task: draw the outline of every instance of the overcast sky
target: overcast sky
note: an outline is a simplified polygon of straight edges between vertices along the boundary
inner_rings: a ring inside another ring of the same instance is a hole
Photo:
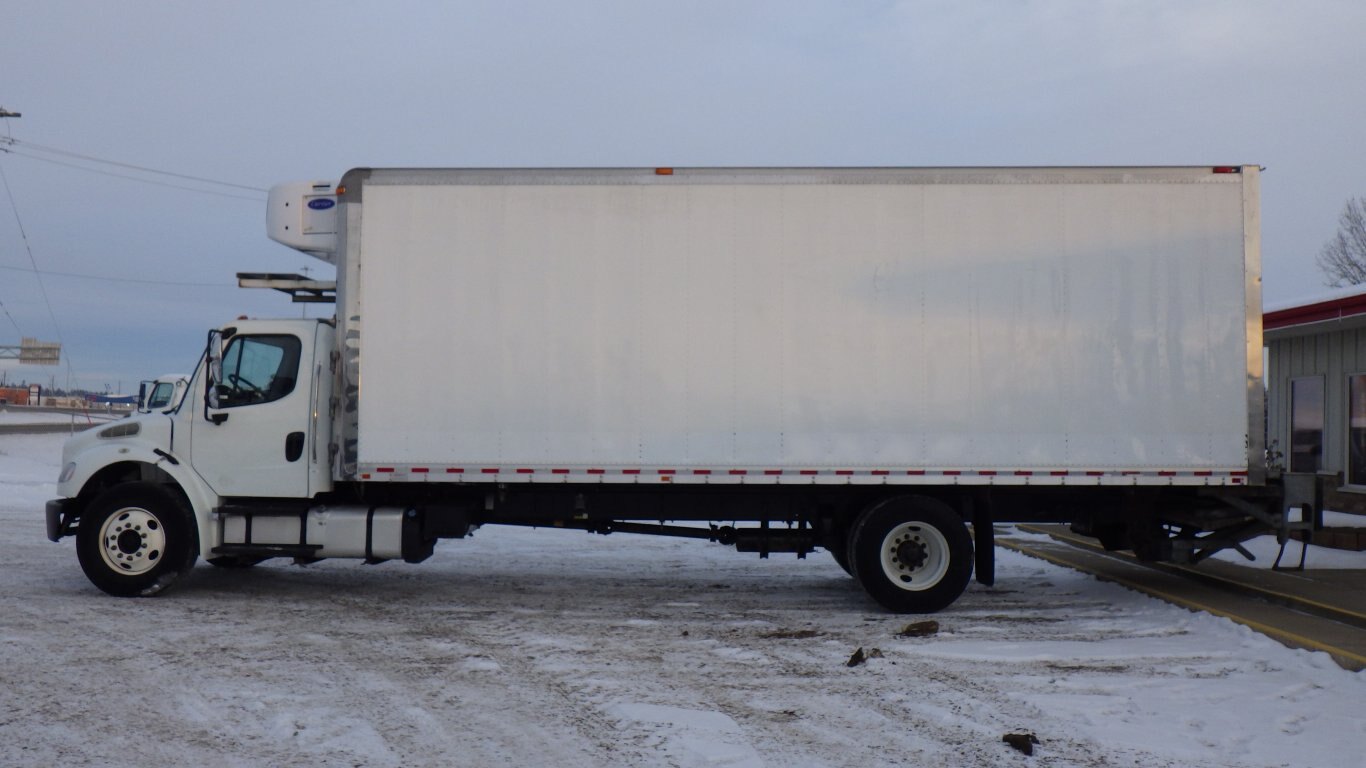
[[[24,116],[0,122],[0,135],[20,140],[0,160],[9,193],[0,193],[0,344],[16,344],[20,335],[63,342],[65,362],[59,369],[0,363],[5,378],[130,391],[139,379],[193,368],[208,328],[239,316],[298,316],[284,294],[235,288],[235,272],[331,269],[264,237],[264,192],[147,174],[72,154],[264,189],[283,180],[334,178],[354,166],[679,166],[1263,164],[1264,299],[1274,303],[1324,291],[1314,260],[1349,196],[1366,195],[1366,1],[1146,0],[1131,2],[639,2],[85,2],[0,0],[0,105]]]

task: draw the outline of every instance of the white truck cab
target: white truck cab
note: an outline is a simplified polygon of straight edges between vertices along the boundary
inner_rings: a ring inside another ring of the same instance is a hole
[[[188,387],[189,374],[167,374],[154,379],[140,382],[137,411],[141,413],[170,410],[178,406]]]
[[[109,426],[79,434],[65,443],[58,491],[62,498],[48,505],[48,535],[55,540],[72,531],[75,520],[81,566],[96,585],[115,594],[149,594],[160,590],[202,555],[211,562],[232,564],[214,553],[224,540],[219,511],[235,497],[305,499],[331,489],[329,462],[330,423],[325,413],[332,391],[329,360],[334,331],[329,321],[299,319],[291,320],[242,320],[209,333],[209,350],[193,374],[179,379],[180,393],[166,409],[149,408]]]

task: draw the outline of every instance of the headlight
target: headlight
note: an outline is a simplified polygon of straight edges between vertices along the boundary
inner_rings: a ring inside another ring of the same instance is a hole
[[[76,462],[68,462],[63,468],[59,476],[58,483],[64,483],[71,479],[76,470]]]

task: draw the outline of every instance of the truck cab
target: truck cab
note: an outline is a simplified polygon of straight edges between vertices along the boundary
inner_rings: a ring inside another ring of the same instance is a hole
[[[138,414],[109,426],[82,433],[65,442],[57,499],[47,505],[48,536],[52,541],[75,532],[82,569],[100,589],[119,595],[152,594],[164,588],[202,556],[214,563],[223,540],[222,510],[238,498],[304,501],[332,489],[329,406],[332,390],[330,355],[334,336],[331,321],[305,320],[242,320],[210,332],[207,350],[192,376],[157,379]],[[163,393],[171,392],[166,408],[159,407]]]
[[[142,413],[171,410],[178,406],[187,389],[190,376],[186,374],[167,374],[154,379],[140,382],[137,412]]]

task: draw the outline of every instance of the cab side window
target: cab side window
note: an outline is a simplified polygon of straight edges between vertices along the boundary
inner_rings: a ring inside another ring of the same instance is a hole
[[[298,337],[286,335],[258,335],[233,337],[222,357],[222,379],[217,383],[218,407],[225,408],[259,404],[281,399],[293,391],[297,377],[301,346]]]

